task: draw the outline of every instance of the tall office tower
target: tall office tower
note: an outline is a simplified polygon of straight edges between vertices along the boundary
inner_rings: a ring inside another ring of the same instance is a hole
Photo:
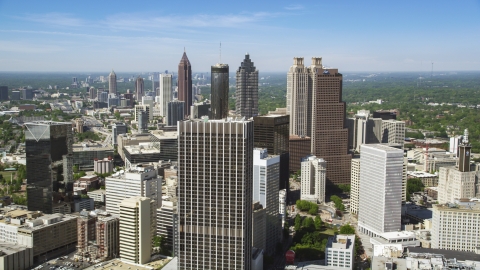
[[[78,81],[76,77],[72,77],[72,81],[71,88],[74,89],[78,88],[79,84],[78,86]]]
[[[267,115],[265,116],[258,116],[254,117],[254,146],[257,148],[266,148],[270,154],[276,155],[280,155],[280,176],[279,189],[288,189],[289,173],[289,160],[290,156],[289,151],[289,115]]]
[[[190,106],[193,104],[192,99],[192,76],[191,65],[185,51],[178,66],[178,100],[185,102],[184,113],[185,116],[190,115]]]
[[[0,101],[2,101],[9,100],[8,95],[8,86],[0,86]]]
[[[132,167],[124,172],[117,173],[105,179],[106,193],[106,210],[111,213],[118,215],[119,213],[119,206],[122,200],[126,198],[138,196],[147,197],[156,201],[158,205],[161,205],[161,194],[162,178],[158,176],[157,172],[153,166],[143,165],[132,166]]]
[[[178,213],[179,217],[178,256],[178,269],[251,269],[252,243],[252,204],[253,150],[253,122],[249,121],[225,120],[212,120],[203,119],[197,120],[180,121],[178,127],[179,144],[178,173]]]
[[[137,264],[149,263],[152,252],[152,230],[152,219],[155,221],[156,214],[152,216],[151,212],[156,213],[156,208],[150,199],[146,197],[131,197],[123,200],[120,204],[120,227],[119,231],[120,239],[120,259]],[[152,205],[154,209],[152,210]]]
[[[301,164],[301,200],[305,200],[310,201],[317,203],[325,203],[325,192],[326,172],[327,164],[324,159],[313,156],[308,156],[303,158]]]
[[[98,96],[96,96],[96,92],[94,87],[90,87],[89,90],[89,97],[90,99],[94,99]]]
[[[108,77],[109,83],[109,94],[113,94],[117,95],[117,77],[115,73],[112,68],[112,72],[111,72]]]
[[[149,121],[153,120],[153,112],[151,111],[152,109],[150,105],[135,105],[135,112],[134,117],[136,122],[138,123],[141,110],[147,112],[148,118]]]
[[[99,216],[96,225],[96,241],[98,248],[98,253],[99,257],[105,259],[115,257],[119,255],[119,218],[116,216]]]
[[[327,185],[350,184],[350,177],[351,157],[348,153],[348,130],[345,126],[345,104],[342,100],[342,84],[343,76],[338,71],[338,69],[327,69],[323,67],[321,58],[312,58],[312,65],[306,68],[303,63],[303,58],[294,58],[294,64],[290,69],[287,76],[287,113],[290,114],[290,134],[295,135],[311,137],[311,153],[316,156],[324,159],[327,163]]]
[[[157,92],[159,88],[160,84],[160,73],[158,72],[153,72],[152,77],[152,89],[154,98],[156,95],[157,97]]]
[[[236,98],[235,102],[236,108],[236,114],[246,118],[247,119],[258,115],[258,72],[250,58],[248,52],[236,73]]]
[[[156,94],[159,98],[159,103],[161,114],[162,116],[166,116],[168,111],[168,104],[172,99],[172,86],[173,78],[172,74],[160,74],[160,79],[159,92]]]
[[[117,139],[118,135],[127,133],[127,125],[126,127],[125,123],[117,122],[112,125],[112,143],[115,147],[117,144]]]
[[[301,167],[301,162],[304,157],[310,155],[311,153],[310,149],[311,145],[311,139],[310,137],[294,135],[290,135],[289,140],[289,155],[290,153],[289,162],[289,168],[291,172],[295,172],[300,171]]]
[[[470,172],[470,155],[472,146],[470,144],[468,138],[468,129],[465,129],[462,143],[458,146],[459,158],[458,163],[458,167],[459,171],[464,172]]]
[[[138,132],[141,133],[148,133],[148,115],[146,111],[141,111],[139,112],[138,121]]]
[[[20,100],[20,91],[12,91],[11,98],[11,100]]]
[[[403,167],[403,150],[379,144],[361,145],[360,170],[358,222],[358,228],[362,233],[374,236],[387,232],[398,232],[401,228],[402,183]]]
[[[73,194],[73,142],[72,123],[68,123],[44,121],[25,123],[26,164],[27,168],[26,174],[27,178],[27,194],[28,198],[27,205],[29,211],[41,211],[48,214],[60,211],[56,208],[59,201],[65,202],[70,202]]]
[[[259,201],[266,211],[266,232],[263,233],[266,235],[265,253],[272,254],[275,250],[276,244],[280,242],[281,230],[281,221],[279,217],[279,189],[280,167],[280,157],[277,155],[268,155],[267,149],[255,148],[253,151],[253,201]],[[261,246],[254,246],[259,248]]]
[[[382,123],[382,143],[390,143],[399,144],[403,147],[404,142],[405,138],[405,122],[401,121],[393,120],[389,119],[391,120],[383,120]]]
[[[350,203],[350,212],[358,215],[359,194],[360,174],[360,158],[358,157],[353,157],[351,161],[351,182]]]
[[[225,119],[228,115],[228,103],[229,81],[229,66],[226,64],[217,64],[211,67],[211,108],[210,119]]]
[[[32,100],[34,96],[33,91],[32,89],[21,89],[20,92],[21,92],[21,96],[23,100]]]
[[[136,98],[137,102],[140,101],[145,94],[144,83],[144,79],[139,76],[138,76],[135,83],[135,90]]]
[[[353,149],[354,151],[359,152],[360,150],[360,145],[365,144],[373,144],[382,142],[382,118],[373,118],[371,113],[367,110],[359,110],[353,119],[347,119],[347,121],[352,122],[349,130],[352,134],[348,136],[353,138],[349,139],[349,148]]]
[[[168,103],[167,124],[169,126],[176,126],[178,121],[180,121],[184,120],[184,111],[185,101],[174,100],[169,102]]]
[[[315,83],[314,76],[318,69],[323,67],[318,67],[314,65],[307,67],[304,66],[304,59],[295,57],[294,60],[293,66],[291,66],[287,75],[287,113],[290,117],[290,134],[302,136],[311,136],[312,132],[311,126],[312,118],[312,104],[314,81]]]
[[[252,209],[253,212],[252,217],[252,247],[260,249],[265,253],[269,249],[265,246],[268,242],[266,234],[267,230],[266,224],[267,220],[266,210],[262,204],[258,201],[253,200]]]

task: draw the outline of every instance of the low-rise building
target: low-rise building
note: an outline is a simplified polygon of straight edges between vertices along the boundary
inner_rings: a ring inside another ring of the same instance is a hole
[[[112,158],[114,155],[114,151],[112,146],[108,145],[103,145],[99,143],[80,143],[76,144],[73,144],[73,165],[78,167],[79,170],[92,170],[94,167],[94,160],[102,160],[106,158]]]
[[[114,162],[112,158],[110,157],[102,159],[94,159],[94,171],[95,173],[104,174],[112,173],[113,171],[114,166]]]
[[[451,203],[435,205],[433,207],[432,236],[432,248],[477,252],[478,248],[480,245],[480,203],[467,200],[457,200]]]
[[[340,267],[348,269],[352,269],[355,255],[355,235],[335,235],[328,238],[328,241],[325,250],[325,265],[329,266]]]
[[[96,202],[105,203],[105,197],[106,191],[104,189],[101,189],[97,190],[91,191],[87,193],[89,197],[93,199],[95,203]]]
[[[12,243],[4,242],[0,241],[0,269],[18,270],[29,269],[34,265],[33,256],[33,251],[31,247],[27,247],[23,245],[20,245]]]
[[[84,188],[85,190],[96,189],[100,188],[100,179],[98,176],[94,175],[89,175],[91,176],[84,176],[80,178],[74,182],[74,187]]]

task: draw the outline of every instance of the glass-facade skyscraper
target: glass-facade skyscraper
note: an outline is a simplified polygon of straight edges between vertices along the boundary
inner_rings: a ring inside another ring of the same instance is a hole
[[[226,64],[217,64],[211,67],[211,111],[210,115],[211,119],[225,119],[228,115],[228,106],[229,78],[229,66]]]
[[[44,121],[25,123],[26,129],[25,134],[26,156],[27,196],[28,200],[27,205],[29,211],[41,211],[48,214],[59,212],[54,208],[61,203],[70,203],[73,193],[73,136],[71,123]]]
[[[236,114],[244,117],[247,119],[258,115],[258,72],[250,58],[248,52],[236,73],[236,98],[235,103],[236,107]]]

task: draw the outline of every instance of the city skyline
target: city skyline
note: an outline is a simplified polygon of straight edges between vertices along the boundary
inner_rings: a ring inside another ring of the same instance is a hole
[[[480,5],[479,1],[466,1],[459,5],[433,2],[391,3],[308,3],[294,4],[284,1],[251,5],[240,3],[204,3],[188,2],[182,5],[182,12],[178,13],[174,4],[156,7],[153,3],[145,2],[135,6],[119,4],[109,5],[102,3],[59,3],[51,4],[28,2],[21,6],[12,1],[1,1],[0,6],[0,31],[2,38],[0,45],[0,71],[99,71],[115,69],[121,72],[172,69],[178,64],[178,56],[184,47],[189,51],[189,58],[197,70],[208,71],[208,67],[220,61],[219,43],[222,43],[221,62],[235,66],[246,52],[255,55],[256,66],[264,72],[278,72],[287,70],[293,56],[330,56],[326,66],[341,68],[346,71],[431,71],[441,71],[480,70],[480,62],[470,56],[480,54],[480,40],[473,33],[478,32]]]

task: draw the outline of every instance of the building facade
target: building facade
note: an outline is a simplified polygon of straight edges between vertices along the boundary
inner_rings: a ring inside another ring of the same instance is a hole
[[[144,197],[131,197],[123,200],[120,204],[120,224],[119,228],[120,252],[120,258],[125,261],[140,264],[144,264],[150,261],[152,250],[152,242],[151,225],[152,221],[151,210],[151,199]]]
[[[324,68],[322,64],[322,58],[317,58],[313,57],[311,67],[305,67],[303,58],[294,58],[294,63],[287,75],[287,112],[290,116],[290,135],[307,136],[311,138],[311,153],[326,160],[327,164],[327,185],[350,184],[351,172],[350,174],[351,157],[348,153],[348,130],[345,124],[345,104],[342,100],[342,95],[343,75],[337,71],[339,69]]]
[[[29,211],[41,211],[47,214],[54,213],[54,202],[61,201],[70,202],[73,194],[73,136],[71,123],[67,123],[46,121],[25,123],[26,128],[25,133],[27,192],[28,199],[27,203]]]
[[[167,115],[168,109],[168,104],[172,99],[172,95],[173,75],[171,74],[160,74],[160,80],[159,93],[157,93],[157,95],[159,102],[160,111],[160,115],[165,116]]]
[[[185,51],[178,66],[178,100],[185,102],[184,111],[184,116],[190,115],[190,107],[193,103],[192,84],[192,76],[191,65],[189,60]]]
[[[341,269],[353,269],[354,262],[355,256],[355,235],[335,235],[329,237],[325,251],[325,256],[326,266],[337,267]]]
[[[350,202],[350,212],[358,215],[359,203],[359,195],[360,173],[360,159],[361,158],[357,157],[356,158],[352,158],[351,164],[351,181]]]
[[[405,138],[405,123],[406,122],[389,119],[391,120],[383,120],[382,123],[382,143],[399,144],[400,144],[402,149],[403,149],[404,142]]]
[[[178,172],[178,202],[179,223],[178,250],[178,269],[251,269],[252,239],[252,203],[253,151],[253,122],[249,121],[223,120],[206,120],[179,121],[178,131],[179,135],[179,149]]]
[[[122,173],[117,173],[105,179],[106,195],[106,210],[110,213],[118,215],[119,213],[119,205],[123,199],[137,196],[146,197],[156,201],[161,206],[161,191],[162,179],[158,176],[156,171],[153,166],[136,166]]]
[[[8,93],[8,86],[0,86],[0,101],[4,101],[9,100]]]
[[[109,92],[107,93],[117,95],[117,77],[114,71],[112,70],[108,77],[109,85]]]
[[[403,150],[379,144],[361,145],[360,170],[358,223],[358,228],[362,233],[374,236],[387,232],[395,232],[400,231],[401,227],[402,186],[403,176]]]
[[[480,245],[480,205],[476,202],[469,202],[468,200],[464,202],[458,200],[447,204],[437,204],[433,205],[432,227],[432,240],[431,242],[432,248],[454,250],[462,251],[477,252],[478,248]]]
[[[268,155],[267,149],[255,148],[253,151],[253,200],[259,202],[265,210],[266,222],[265,240],[266,242],[264,251],[268,254],[274,253],[276,244],[280,242],[281,230],[281,220],[279,216],[279,188],[280,166],[280,157],[277,155]],[[261,248],[258,245],[254,247]]]
[[[225,119],[228,115],[228,104],[229,82],[229,66],[226,64],[221,64],[219,63],[211,67],[211,104],[210,119]]]
[[[185,101],[173,100],[168,103],[167,124],[169,126],[176,126],[178,121],[180,121],[184,120],[184,111]]]
[[[138,76],[135,82],[135,88],[136,100],[139,101],[140,101],[145,94],[144,83],[144,79],[139,76]]]
[[[305,200],[310,201],[317,203],[324,203],[325,201],[326,172],[327,164],[325,160],[314,156],[308,156],[303,158],[301,164],[301,200]]]
[[[258,115],[258,72],[250,58],[248,52],[245,56],[245,58],[238,69],[236,73],[236,97],[235,101],[236,109],[236,114],[243,117],[247,119]]]

